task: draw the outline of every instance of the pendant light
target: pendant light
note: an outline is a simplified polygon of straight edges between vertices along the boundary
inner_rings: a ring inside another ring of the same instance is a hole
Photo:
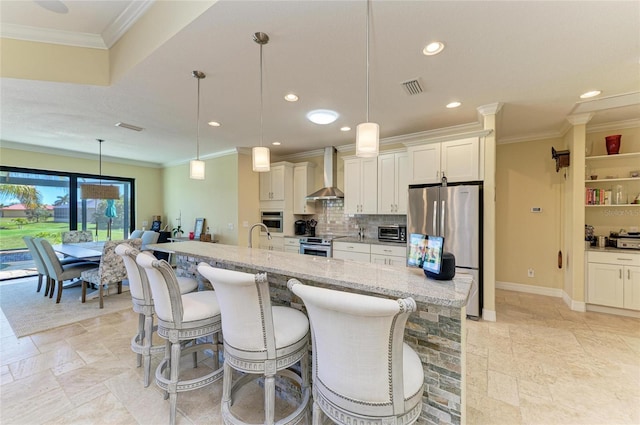
[[[119,187],[112,185],[102,185],[102,147],[103,139],[96,139],[99,143],[99,184],[84,184],[80,186],[81,192],[81,199],[119,199]]]
[[[366,122],[358,125],[356,132],[356,156],[361,157],[377,157],[379,150],[379,125],[369,121],[369,41],[370,2],[370,0],[367,0],[366,19],[366,99]]]
[[[204,161],[199,160],[199,128],[200,106],[200,80],[206,78],[206,76],[202,71],[194,70],[192,72],[192,76],[197,79],[197,108],[196,131],[197,135],[196,142],[196,159],[190,161],[190,178],[197,180],[205,180],[205,165]]]
[[[262,32],[256,32],[253,37],[254,42],[260,45],[260,147],[252,147],[252,159],[253,171],[258,172],[266,172],[270,171],[270,151],[268,147],[263,147],[263,45],[268,44],[269,38],[267,34]]]

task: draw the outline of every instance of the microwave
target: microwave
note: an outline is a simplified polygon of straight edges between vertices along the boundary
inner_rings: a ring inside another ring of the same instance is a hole
[[[406,225],[386,225],[384,226],[378,226],[378,240],[382,241],[401,242],[406,242]]]
[[[283,211],[261,211],[261,223],[265,225],[268,228],[269,232],[279,233],[283,232]]]

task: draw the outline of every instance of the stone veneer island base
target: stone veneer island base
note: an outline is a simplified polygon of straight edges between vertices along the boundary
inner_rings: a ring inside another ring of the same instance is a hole
[[[458,274],[452,281],[438,281],[427,279],[420,269],[344,261],[336,259],[194,241],[151,245],[150,249],[176,254],[177,274],[194,276],[202,282],[202,277],[195,271],[198,262],[206,262],[216,267],[253,273],[267,272],[273,303],[303,309],[301,302],[287,289],[287,280],[293,277],[306,284],[328,288],[395,299],[411,297],[417,302],[418,311],[410,316],[405,330],[405,340],[419,355],[422,361],[425,377],[422,412],[418,424],[465,424],[465,305],[473,282],[470,275]]]

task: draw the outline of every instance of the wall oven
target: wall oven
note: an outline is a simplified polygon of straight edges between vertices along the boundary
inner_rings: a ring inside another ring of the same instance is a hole
[[[261,211],[261,221],[269,230],[269,232],[278,233],[282,233],[284,224],[283,223],[283,211]],[[265,231],[262,227],[260,231]]]

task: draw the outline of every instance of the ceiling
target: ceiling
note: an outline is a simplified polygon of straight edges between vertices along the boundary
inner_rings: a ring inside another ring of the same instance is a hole
[[[263,138],[266,145],[278,140],[282,144],[271,148],[274,157],[354,143],[356,125],[366,119],[366,1],[219,1],[108,87],[10,78],[1,78],[1,144],[12,147],[24,144],[25,149],[60,149],[93,155],[98,149],[96,138],[104,139],[103,156],[166,165],[188,161],[196,156],[196,124],[197,80],[190,75],[193,70],[201,70],[208,76],[201,81],[200,157],[206,157],[238,147],[251,147],[260,144],[260,74],[259,47],[251,38],[256,31],[267,32],[271,40],[264,48],[264,87]],[[370,120],[379,123],[381,139],[479,122],[478,107],[496,103],[503,104],[497,130],[499,142],[561,136],[568,126],[566,116],[580,112],[596,112],[589,125],[640,119],[640,1],[513,1],[374,1],[371,6],[370,49]],[[113,27],[127,17],[134,26],[135,19],[155,6],[151,1],[5,1],[0,2],[2,36],[45,41],[78,32],[98,48],[110,48],[120,35]],[[307,121],[304,114],[318,108],[331,108],[341,115],[335,123],[322,126]],[[422,47],[434,40],[444,41],[446,49],[437,56],[423,56]],[[418,78],[424,92],[409,96],[400,83]],[[596,89],[603,92],[594,102],[581,103],[580,93]],[[137,132],[113,126],[120,121],[144,128]],[[282,97],[292,91],[300,97],[297,103],[286,102]],[[457,99],[463,106],[450,110],[444,106]],[[214,129],[205,123],[216,120],[223,125]],[[351,126],[350,132],[340,132],[341,126]]]

